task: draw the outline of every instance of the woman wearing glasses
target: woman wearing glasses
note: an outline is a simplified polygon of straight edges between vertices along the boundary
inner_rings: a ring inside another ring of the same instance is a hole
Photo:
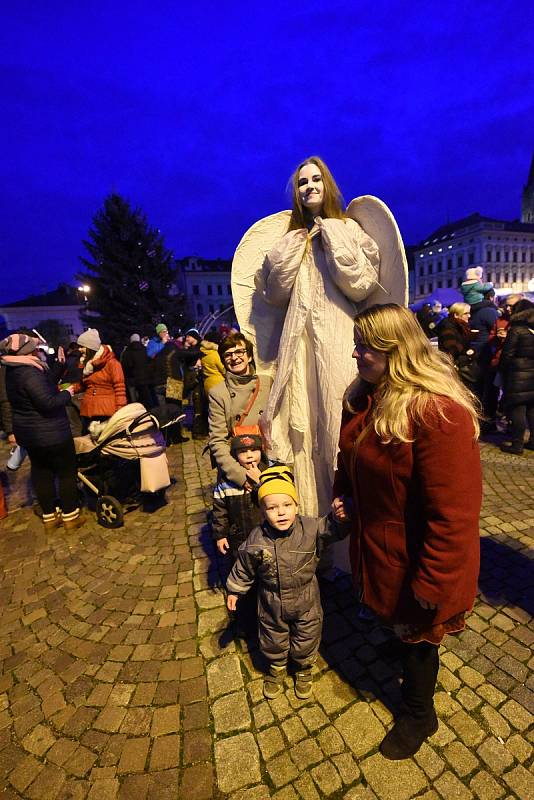
[[[271,381],[268,376],[256,374],[252,344],[238,332],[225,338],[219,346],[218,351],[226,370],[225,380],[213,387],[209,393],[209,448],[216,465],[226,479],[240,487],[250,489],[258,482],[260,473],[256,466],[247,470],[239,464],[230,451],[230,439],[237,426],[258,426],[260,417],[267,404]]]

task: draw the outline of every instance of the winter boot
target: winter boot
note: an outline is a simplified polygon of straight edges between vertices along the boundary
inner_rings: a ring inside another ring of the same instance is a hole
[[[282,693],[284,681],[286,674],[286,666],[279,666],[272,664],[269,667],[269,673],[266,677],[265,675],[263,688],[264,696],[268,699],[273,699]]]
[[[313,680],[312,675],[312,668],[310,667],[298,669],[295,675],[295,693],[298,698],[304,700],[310,698],[312,694],[312,684]]]
[[[74,530],[82,526],[85,522],[85,516],[81,512],[80,508],[78,508],[73,511],[69,513],[62,513],[61,517],[61,521],[65,529],[69,531]]]
[[[517,442],[513,442],[510,444],[504,443],[500,445],[500,451],[511,454],[522,455],[523,453],[523,445]]]
[[[434,708],[427,716],[419,718],[409,714],[402,715],[383,739],[379,747],[380,751],[384,757],[390,760],[403,760],[414,755],[428,737],[433,735],[438,729],[438,721]]]
[[[50,531],[58,528],[61,524],[61,515],[56,508],[54,512],[46,514],[42,514],[42,517],[41,517],[45,531]]]

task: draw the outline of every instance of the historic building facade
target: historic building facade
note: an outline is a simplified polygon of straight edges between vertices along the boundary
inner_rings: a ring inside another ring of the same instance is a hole
[[[413,249],[414,269],[412,302],[430,296],[439,289],[457,288],[463,279],[467,268],[477,266],[484,267],[485,280],[493,282],[497,290],[504,294],[514,292],[534,291],[534,157],[528,181],[522,193],[522,220],[512,222],[475,214],[439,228]]]
[[[39,330],[40,325],[46,322],[54,321],[63,327],[66,338],[74,340],[85,330],[86,326],[80,318],[80,313],[84,308],[84,296],[82,292],[66,284],[61,284],[56,290],[27,298],[0,307],[0,336],[21,327]]]
[[[199,322],[210,314],[215,314],[229,308],[233,303],[231,291],[231,261],[220,259],[212,260],[195,257],[188,257],[176,261],[176,281],[174,292],[184,294],[187,300],[190,318]],[[233,311],[224,316],[225,321],[234,321]]]

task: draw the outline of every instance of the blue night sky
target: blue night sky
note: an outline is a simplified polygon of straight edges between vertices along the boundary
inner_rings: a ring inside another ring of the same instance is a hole
[[[144,210],[176,256],[230,257],[245,230],[257,219],[288,206],[284,188],[295,165],[308,154],[320,154],[330,166],[347,200],[360,194],[377,194],[393,209],[407,244],[419,241],[439,225],[475,211],[511,219],[520,215],[520,193],[527,176],[534,146],[534,103],[532,61],[533,2],[525,2],[348,2],[278,2],[182,2],[118,0],[112,3],[19,0],[3,12],[0,55],[2,80],[2,124],[0,302],[15,300],[73,279],[92,217],[109,191],[117,191]]]

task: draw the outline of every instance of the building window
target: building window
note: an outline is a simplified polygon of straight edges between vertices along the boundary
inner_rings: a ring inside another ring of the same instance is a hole
[[[424,285],[422,282],[419,286],[419,294],[422,295],[424,294]]]
[[[463,255],[461,254],[457,256],[457,268],[463,268]]]
[[[507,271],[504,275],[504,281],[507,285],[509,282],[509,277],[510,277],[508,272]]]
[[[437,287],[438,289],[442,288],[443,282],[442,280],[438,280],[437,283]]]
[[[229,284],[228,283],[226,288],[227,290],[227,295],[231,296],[231,285]]]
[[[468,255],[468,263],[469,265],[473,265],[475,261],[475,255],[474,251],[470,251]]]
[[[193,295],[199,295],[199,286],[197,285],[193,285],[192,288]]]
[[[203,306],[201,303],[197,303],[196,310],[197,308],[197,313],[199,316],[203,315]]]
[[[526,263],[526,253],[524,250],[521,255],[521,261],[522,263]]]
[[[509,261],[509,253],[510,252],[506,251],[504,253],[504,259],[505,263]]]
[[[518,259],[518,255],[516,251],[514,251],[512,255],[512,257],[513,263],[517,263]]]
[[[454,285],[453,284],[452,278],[449,278],[447,281],[447,287],[450,288]]]
[[[212,285],[208,285],[207,289],[207,293],[210,297],[213,293],[213,289]]]
[[[500,262],[501,260],[501,252],[502,251],[498,250],[496,252],[496,259],[495,257],[496,262]]]
[[[217,294],[218,296],[222,296],[223,292],[223,288],[222,285],[217,285]]]
[[[453,263],[452,258],[448,258],[450,259],[447,259],[447,268],[448,270],[452,270],[453,266]]]
[[[437,271],[440,272],[442,271],[442,261],[440,260],[438,260],[437,265]]]
[[[517,273],[514,272],[512,276],[512,282],[515,283],[517,282]]]
[[[491,262],[492,258],[492,252],[489,248],[487,251],[486,258],[486,260],[489,262]]]
[[[214,312],[214,308],[213,304],[209,304],[209,312],[212,313]]]

